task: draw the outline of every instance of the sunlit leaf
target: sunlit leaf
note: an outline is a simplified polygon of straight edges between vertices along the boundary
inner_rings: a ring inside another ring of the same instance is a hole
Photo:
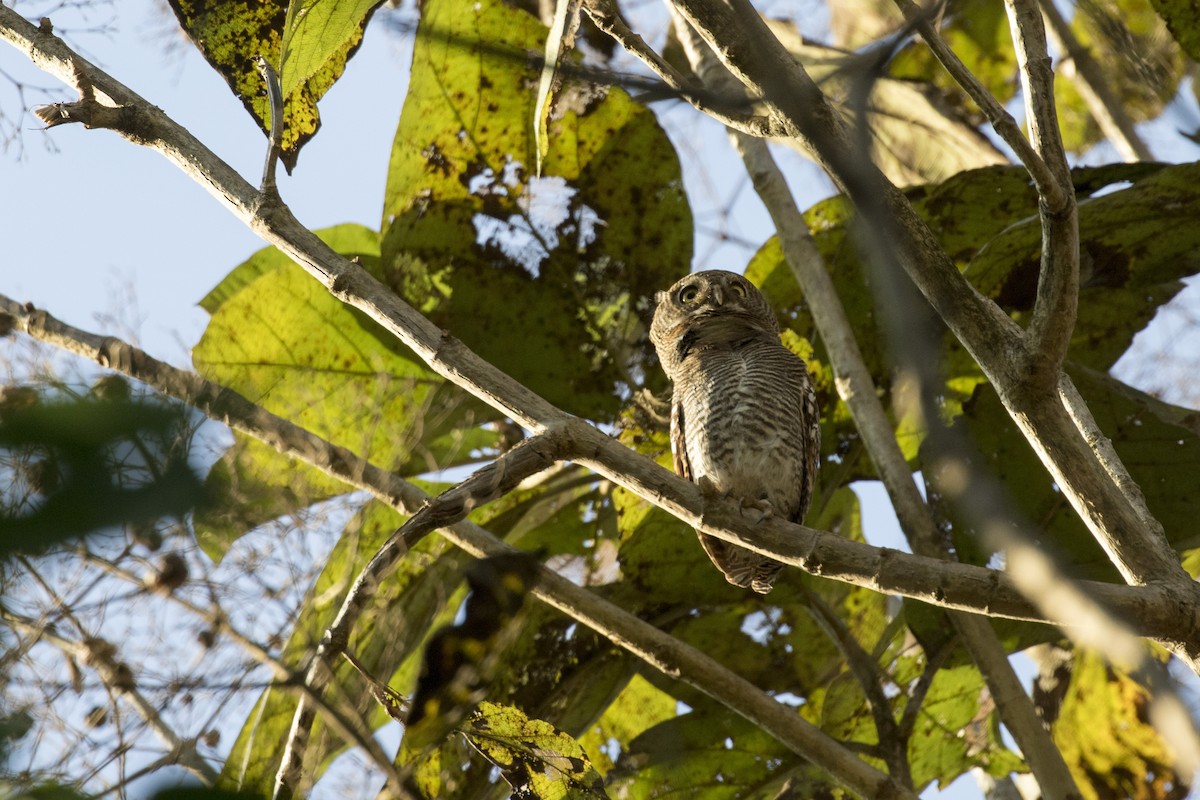
[[[211,0],[168,0],[182,28],[211,65],[223,77],[265,134],[270,131],[269,106],[264,82],[253,60],[260,56],[278,69],[283,66],[281,81],[285,88],[282,150],[281,159],[289,172],[295,165],[301,147],[314,136],[320,124],[316,103],[342,74],[347,61],[360,45],[363,29],[376,2],[343,3],[332,0],[296,0],[295,4],[282,0],[218,2]]]
[[[534,800],[583,800],[587,798],[607,798],[603,780],[592,765],[582,747],[570,736],[544,721],[530,718],[517,708],[486,702],[480,704],[479,711],[461,729],[471,744],[499,769],[504,779],[514,789],[514,796]]]
[[[1170,800],[1186,794],[1188,779],[1174,773],[1174,755],[1169,742],[1164,742],[1149,720],[1151,699],[1146,689],[1125,674],[1108,665],[1096,654],[1076,651],[1069,686],[1059,717],[1053,728],[1053,735],[1084,797],[1091,800],[1119,797],[1138,798],[1142,800]]]
[[[919,790],[934,780],[942,788],[971,768],[978,767],[996,777],[1006,776],[1011,771],[1024,769],[1021,759],[1006,748],[1001,740],[995,706],[977,669],[970,664],[938,671],[921,708],[909,744],[909,757],[914,784]]]
[[[497,440],[497,433],[479,427],[495,415],[448,384],[376,323],[332,297],[323,286],[271,248],[258,253],[231,274],[203,301],[213,316],[192,357],[199,372],[298,425],[348,449],[376,465],[412,475],[473,461]],[[226,500],[221,511],[196,519],[197,536],[211,554],[218,557],[230,543],[255,525],[346,490],[342,484],[267,447],[241,438],[213,468],[208,482]],[[378,261],[371,257],[372,235],[357,227],[339,227],[323,232],[330,242],[362,256],[365,269],[379,271]]]
[[[375,9],[381,4],[383,0],[291,0],[288,5],[288,11],[283,34],[281,66],[279,76],[283,94],[286,99],[310,82],[319,88],[326,81],[331,85],[340,75],[345,63],[359,46],[366,25]],[[317,95],[317,100],[329,87],[325,86]]]
[[[708,800],[732,800],[736,798],[763,800],[782,796],[825,797],[828,789],[816,770],[763,731],[727,710],[694,710],[656,725],[632,741],[608,777],[612,795],[635,800],[650,800],[661,797],[702,797]]]

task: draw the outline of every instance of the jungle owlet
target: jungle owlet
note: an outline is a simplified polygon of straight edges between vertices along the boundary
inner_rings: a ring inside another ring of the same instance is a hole
[[[659,295],[650,333],[662,366],[673,384],[670,438],[676,473],[711,492],[726,495],[798,523],[802,521],[812,497],[820,443],[819,415],[814,392],[804,362],[781,344],[778,324],[763,295],[744,276],[717,270],[690,274]],[[765,594],[769,592],[783,564],[701,533],[699,542],[730,583]]]

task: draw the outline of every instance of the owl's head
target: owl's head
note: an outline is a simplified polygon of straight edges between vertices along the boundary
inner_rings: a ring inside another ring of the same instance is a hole
[[[728,271],[713,270],[695,273],[682,278],[668,290],[656,295],[657,305],[649,334],[666,372],[671,375],[675,366],[694,348],[730,345],[760,336],[771,337],[778,341],[779,329],[775,316],[761,292],[743,276]]]

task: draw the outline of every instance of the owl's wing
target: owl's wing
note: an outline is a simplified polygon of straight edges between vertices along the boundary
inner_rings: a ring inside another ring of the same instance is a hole
[[[801,423],[805,428],[805,446],[802,457],[802,474],[800,484],[801,493],[796,512],[790,519],[797,524],[802,524],[813,498],[819,464],[821,443],[820,413],[815,393],[810,381],[806,377],[802,400],[802,416]]]
[[[681,402],[672,402],[670,428],[670,442],[673,459],[673,465],[675,473],[689,481],[694,481],[692,469],[687,455],[683,407]]]

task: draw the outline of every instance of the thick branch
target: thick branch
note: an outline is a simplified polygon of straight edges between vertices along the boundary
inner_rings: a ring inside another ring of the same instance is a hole
[[[612,442],[598,431],[595,436],[571,443],[570,451],[588,454],[573,458],[577,463],[594,462],[608,472],[623,474],[627,485],[694,528],[752,549],[817,575],[886,593],[910,597],[942,607],[998,617],[1046,622],[1005,573],[987,568],[919,556],[848,540],[838,535],[774,519],[751,525],[742,517],[735,503],[714,502],[705,514],[704,500],[699,488],[624,447],[598,448],[598,440]],[[0,295],[0,312],[13,316],[17,328],[33,337],[100,363],[195,407],[207,415],[380,499],[403,513],[412,513],[426,503],[427,495],[399,477],[263,409],[237,393],[158,360],[118,339],[88,333]],[[1136,587],[1081,581],[1081,588],[1144,636],[1166,638],[1195,635],[1200,623],[1179,598],[1157,586]]]

